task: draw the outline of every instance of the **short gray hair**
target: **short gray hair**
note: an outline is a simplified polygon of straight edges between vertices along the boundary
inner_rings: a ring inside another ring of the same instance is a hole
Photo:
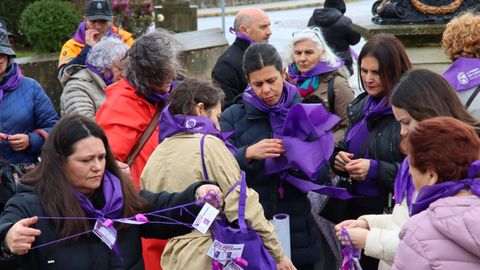
[[[127,52],[128,60],[126,71],[127,80],[135,87],[136,91],[145,96],[155,92],[155,88],[175,78],[181,67],[178,57],[178,52],[180,48],[180,43],[167,31],[163,29],[158,29],[155,31],[141,36],[132,46]]]
[[[129,47],[120,39],[116,37],[103,37],[91,50],[88,55],[86,62],[96,68],[102,72],[108,69],[111,69],[113,61],[119,58],[124,58],[125,54]]]
[[[307,40],[311,40],[314,43],[318,50],[325,50],[325,54],[321,58],[320,60],[326,63],[330,66],[336,66],[337,60],[338,62],[338,57],[333,51],[327,44],[322,33],[321,29],[317,27],[307,28],[303,30],[294,33],[294,35],[288,44],[286,49],[284,58],[287,65],[294,62],[294,46],[299,42]]]

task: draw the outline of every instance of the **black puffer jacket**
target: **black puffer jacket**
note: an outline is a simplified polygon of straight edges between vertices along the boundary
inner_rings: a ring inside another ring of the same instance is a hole
[[[313,14],[308,23],[308,27],[315,26],[320,27],[327,43],[335,52],[338,56],[344,60],[347,67],[351,67],[353,62],[350,53],[349,46],[357,44],[360,40],[361,36],[359,33],[352,29],[352,23],[351,19],[345,16],[338,10],[334,8],[320,8],[314,10]]]
[[[249,163],[245,158],[245,154],[246,148],[264,139],[272,138],[272,131],[269,121],[268,114],[259,110],[251,104],[242,100],[239,104],[236,104],[227,109],[223,114],[220,121],[222,131],[236,131],[229,140],[238,150],[236,158],[242,170],[246,172],[248,186],[257,191],[267,219],[272,219],[272,216],[279,213],[286,213],[290,215],[291,240],[292,261],[298,269],[313,269],[312,265],[316,262],[320,260],[323,253],[319,238],[319,233],[310,214],[310,203],[305,194],[300,192],[294,187],[287,183],[283,183],[284,193],[284,199],[279,198],[278,188],[281,186],[281,180],[277,174],[264,176],[264,160],[255,160]],[[300,102],[300,97],[298,94],[292,105]]]
[[[227,108],[234,103],[234,99],[246,89],[247,85],[247,81],[243,71],[243,57],[246,50],[250,45],[247,41],[236,38],[234,42],[218,59],[212,71],[212,79],[220,85],[225,94],[223,109]]]
[[[376,118],[367,120],[368,129],[372,130],[382,117],[389,117],[388,124],[374,136],[367,148],[367,155],[365,158],[378,161],[378,176],[375,180],[379,190],[379,196],[375,197],[365,197],[349,200],[349,212],[350,218],[356,218],[361,215],[366,214],[381,214],[385,207],[389,206],[393,189],[395,179],[399,165],[403,161],[404,156],[400,151],[400,143],[401,137],[399,124],[392,115],[384,115]],[[362,120],[363,116],[363,109],[368,97],[368,93],[362,93],[348,106],[347,111],[349,119],[349,126],[346,133],[345,138],[355,124]],[[341,151],[347,151],[348,145],[344,139],[339,145],[332,156],[331,162],[333,167],[334,157]],[[344,176],[349,176],[345,173],[335,172],[339,175]],[[354,185],[357,181],[353,181]]]
[[[11,257],[21,265],[19,269],[32,270],[40,269],[79,270],[91,269],[100,270],[122,269],[137,270],[144,269],[142,250],[141,237],[166,239],[191,232],[191,228],[184,226],[147,223],[143,225],[135,225],[118,232],[119,237],[117,241],[119,249],[123,262],[96,236],[92,233],[82,236],[76,242],[65,244],[59,243],[53,244],[30,251],[25,255]],[[10,199],[0,219],[0,240],[4,241],[5,236],[12,225],[21,219],[36,216],[45,216],[39,199],[28,186],[23,191]],[[187,203],[194,201],[196,187],[207,182],[198,182],[181,193],[152,193],[145,191],[141,191],[140,195],[151,203],[149,211],[153,211]],[[42,231],[42,233],[31,246],[36,246],[59,239],[53,223],[45,219],[40,219],[33,227]],[[181,215],[179,210],[162,213],[172,218],[188,223],[192,223],[194,218],[189,215]],[[100,191],[100,196],[95,195],[94,203],[104,200]],[[199,206],[194,206],[189,209],[198,214]],[[0,257],[0,263],[5,262],[5,258]]]

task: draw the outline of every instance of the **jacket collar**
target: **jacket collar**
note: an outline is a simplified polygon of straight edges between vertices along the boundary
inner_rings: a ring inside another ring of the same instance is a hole
[[[235,44],[243,51],[245,51],[250,45],[250,43],[244,40],[237,38],[236,38],[234,42],[234,44]]]

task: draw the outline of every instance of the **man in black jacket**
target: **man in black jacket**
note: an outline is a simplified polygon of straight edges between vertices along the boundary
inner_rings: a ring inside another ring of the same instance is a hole
[[[357,44],[360,40],[361,36],[359,33],[352,29],[352,23],[351,19],[343,15],[346,11],[346,6],[343,0],[326,0],[324,4],[324,8],[315,9],[307,25],[310,27],[316,26],[321,28],[327,43],[333,49],[337,55],[344,60],[345,64],[351,75],[353,75],[353,70],[352,66],[353,62],[350,51],[350,46]]]
[[[235,18],[233,30],[237,36],[234,42],[219,58],[212,71],[212,78],[218,83],[225,93],[225,97],[223,109],[225,109],[234,103],[235,97],[242,93],[248,85],[242,68],[243,58],[245,51],[252,42],[268,42],[269,37],[272,33],[270,27],[270,21],[266,13],[262,10],[258,8],[244,8],[238,12]]]

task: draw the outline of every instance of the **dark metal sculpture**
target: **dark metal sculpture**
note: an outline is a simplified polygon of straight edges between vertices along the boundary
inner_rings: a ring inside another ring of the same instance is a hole
[[[468,10],[480,11],[480,0],[378,0],[372,5],[373,22],[377,24],[439,24],[446,23],[459,14]]]

